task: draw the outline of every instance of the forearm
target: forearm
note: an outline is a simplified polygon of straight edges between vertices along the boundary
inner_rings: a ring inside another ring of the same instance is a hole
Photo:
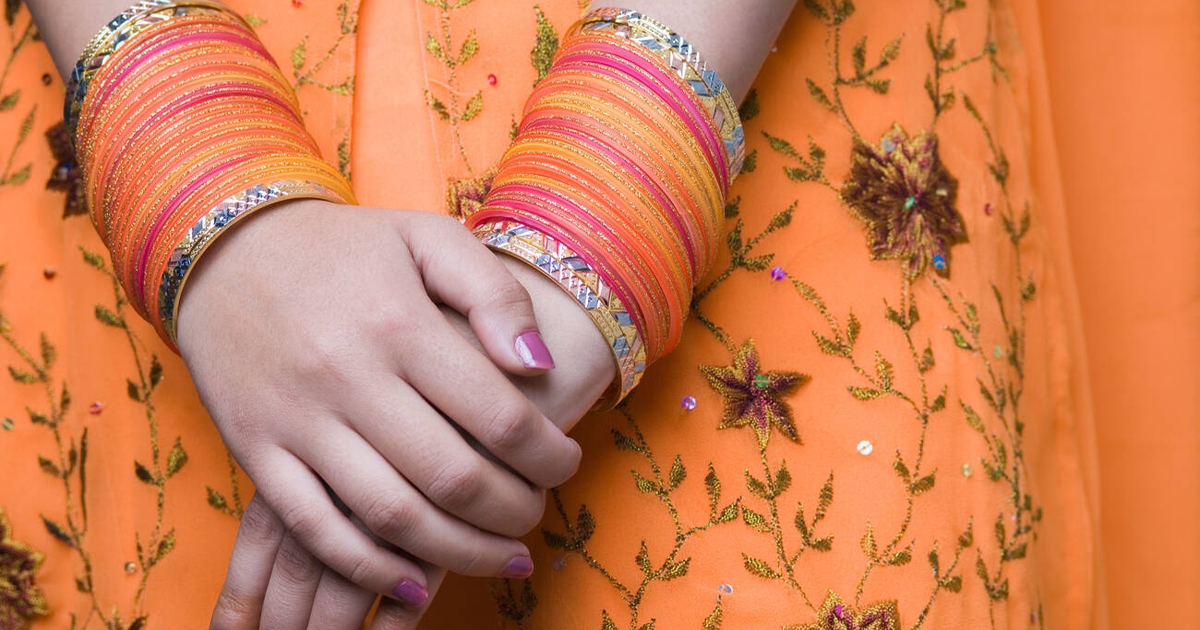
[[[704,59],[714,68],[737,102],[741,102],[775,42],[796,2],[791,0],[615,0],[599,0],[594,7],[617,7],[637,10],[662,23],[681,35],[699,50]]]
[[[61,75],[65,77],[69,74],[85,46],[103,25],[131,5],[131,0],[26,0],[27,4],[38,26],[39,34],[46,44]]]

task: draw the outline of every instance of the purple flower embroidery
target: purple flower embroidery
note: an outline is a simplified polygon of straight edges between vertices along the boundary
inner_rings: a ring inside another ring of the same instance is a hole
[[[22,630],[27,627],[28,621],[34,617],[48,615],[48,608],[41,589],[36,584],[35,575],[43,560],[42,555],[27,545],[11,538],[12,528],[5,514],[0,510],[0,628]]]
[[[761,372],[757,353],[751,339],[736,354],[731,367],[700,366],[710,385],[725,399],[725,410],[719,429],[749,426],[753,428],[761,446],[766,447],[772,426],[792,441],[799,443],[800,439],[793,420],[792,409],[782,398],[793,393],[810,380],[808,375],[784,371]]]
[[[923,132],[910,139],[896,123],[883,137],[878,147],[856,140],[852,152],[850,172],[841,192],[842,199],[867,227],[868,244],[873,259],[896,259],[901,261],[905,276],[910,279],[917,277],[930,265],[942,276],[949,276],[950,247],[968,241],[963,218],[955,206],[958,183],[939,159],[937,135],[933,132]]]

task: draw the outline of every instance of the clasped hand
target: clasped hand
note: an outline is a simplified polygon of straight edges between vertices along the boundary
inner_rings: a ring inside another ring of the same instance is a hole
[[[385,597],[381,617],[415,620],[444,568],[469,576],[526,577],[534,570],[529,551],[518,539],[541,520],[545,489],[560,484],[575,473],[582,451],[513,384],[507,375],[536,376],[553,367],[527,291],[503,263],[453,219],[429,213],[334,205],[316,200],[296,200],[255,215],[213,244],[185,288],[179,321],[179,346],[201,397],[229,449],[258,488],[245,516],[227,581],[212,622],[213,628],[357,628],[378,593]],[[438,305],[463,315],[478,345],[456,328]]]

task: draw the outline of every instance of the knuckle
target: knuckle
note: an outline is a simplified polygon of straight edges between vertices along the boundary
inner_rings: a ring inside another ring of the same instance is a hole
[[[288,539],[278,550],[276,558],[276,566],[286,580],[293,582],[306,582],[319,575],[320,566],[310,553],[292,539]]]
[[[524,404],[511,398],[499,397],[489,405],[485,412],[484,419],[487,424],[486,435],[487,446],[494,450],[507,451],[514,449],[522,445],[532,437],[534,429],[533,418]]]
[[[288,508],[279,516],[284,524],[285,530],[298,540],[306,541],[315,540],[325,527],[325,514],[318,508],[310,504],[302,502]]]
[[[276,538],[283,530],[283,526],[274,516],[262,500],[253,500],[242,515],[239,526],[239,536],[251,544],[258,545],[267,543]]]
[[[383,493],[371,498],[358,515],[369,530],[387,540],[396,543],[406,538],[415,525],[417,516],[413,505],[409,502],[387,493]]]
[[[225,588],[219,595],[216,603],[210,625],[208,630],[243,630],[253,627],[258,620],[254,616],[256,607],[252,604],[249,597],[243,594],[235,593]]]
[[[363,556],[355,559],[344,577],[352,583],[358,585],[366,584],[377,572],[376,560],[370,556]]]
[[[452,463],[444,466],[436,473],[426,489],[429,497],[436,504],[452,512],[460,510],[472,504],[481,495],[483,488],[483,476],[476,465],[469,463]]]
[[[527,289],[519,282],[506,272],[503,279],[494,284],[493,289],[490,293],[485,304],[488,309],[502,316],[533,316],[532,299]]]
[[[321,382],[331,378],[346,377],[350,366],[353,365],[354,357],[345,335],[321,332],[312,334],[304,338],[300,352],[297,353],[298,371],[301,376],[309,378],[314,382]]]
[[[495,575],[494,567],[495,563],[488,556],[484,550],[473,546],[462,557],[457,559],[458,565],[454,570],[455,572],[465,576],[470,576],[481,577]]]

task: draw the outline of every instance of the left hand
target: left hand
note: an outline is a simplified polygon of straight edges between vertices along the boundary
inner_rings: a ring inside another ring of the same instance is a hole
[[[210,630],[239,630],[257,628],[272,630],[359,630],[379,597],[373,592],[350,582],[318,561],[294,538],[288,534],[282,522],[257,494],[243,515],[226,580],[210,623]],[[426,573],[430,599],[421,607],[411,608],[383,597],[369,630],[414,630],[446,573],[444,569],[421,563]],[[366,532],[365,527],[356,521],[357,525]]]

